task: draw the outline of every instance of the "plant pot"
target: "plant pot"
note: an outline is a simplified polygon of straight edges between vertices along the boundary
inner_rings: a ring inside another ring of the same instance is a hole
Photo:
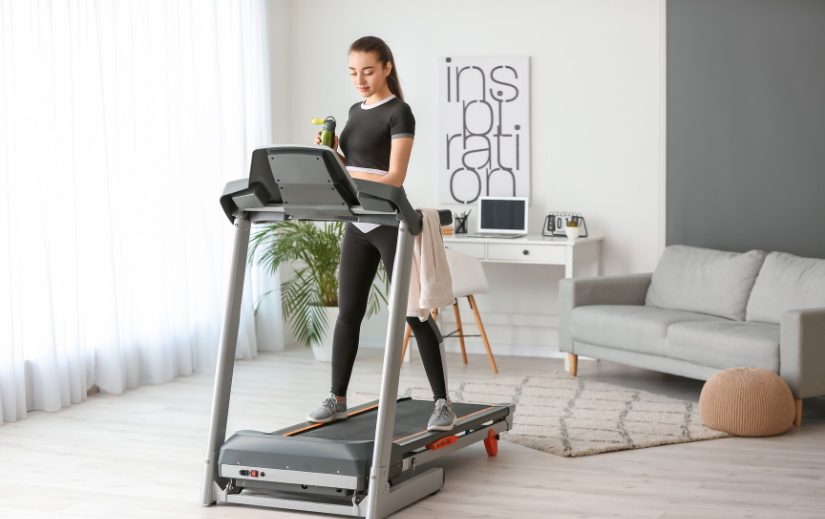
[[[580,233],[580,228],[578,227],[567,226],[566,229],[566,233],[569,240],[575,240],[579,237]]]
[[[322,362],[331,362],[332,352],[333,334],[336,321],[339,314],[339,307],[323,307],[327,315],[327,324],[323,341],[319,344],[313,344],[312,349],[315,359]]]

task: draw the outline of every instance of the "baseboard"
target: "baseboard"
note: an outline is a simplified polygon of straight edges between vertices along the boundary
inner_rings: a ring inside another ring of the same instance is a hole
[[[558,346],[554,346],[530,344],[490,344],[495,356],[501,355],[506,356],[517,356],[566,359],[569,353],[559,351]],[[359,347],[374,349],[385,349],[385,339],[376,337],[360,337]],[[467,353],[486,355],[486,349],[481,341],[477,343],[468,340],[464,343]],[[447,339],[445,343],[446,351],[452,353],[460,353],[460,345],[457,339]],[[284,351],[300,349],[307,349],[302,343],[292,342],[285,345]],[[409,351],[413,360],[420,360],[420,355],[413,339]],[[578,360],[595,360],[588,357],[580,356]]]
[[[517,356],[551,358],[565,358],[568,354],[559,351],[558,346],[530,344],[517,344],[491,343],[491,348],[494,355]],[[386,346],[383,338],[371,337],[362,337],[359,342],[360,347],[382,349]],[[476,342],[465,339],[465,348],[468,354],[482,354],[486,355],[486,349],[481,341]],[[447,339],[445,343],[446,352],[457,353],[461,352],[458,339]],[[411,347],[413,352],[418,351],[413,339],[411,339],[412,346]]]

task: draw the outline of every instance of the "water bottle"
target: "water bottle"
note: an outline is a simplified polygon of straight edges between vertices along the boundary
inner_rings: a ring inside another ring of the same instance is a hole
[[[336,122],[335,117],[329,116],[325,119],[313,118],[311,123],[316,124],[323,125],[320,136],[321,144],[331,148],[334,143]]]

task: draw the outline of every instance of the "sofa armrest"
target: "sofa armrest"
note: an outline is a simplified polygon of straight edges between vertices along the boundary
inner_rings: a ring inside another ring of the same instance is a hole
[[[559,284],[559,345],[561,351],[573,353],[573,343],[571,330],[573,309],[580,306],[595,305],[644,305],[647,292],[652,279],[652,273],[582,278],[570,278],[561,280]]]
[[[780,376],[788,384],[795,398],[802,398],[825,395],[825,308],[812,308],[786,311],[782,313],[780,325]]]

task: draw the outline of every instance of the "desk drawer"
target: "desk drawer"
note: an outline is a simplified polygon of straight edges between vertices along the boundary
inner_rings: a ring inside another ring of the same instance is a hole
[[[460,243],[451,242],[445,243],[445,247],[460,253],[462,253],[482,260],[485,259],[485,243]]]
[[[561,246],[529,245],[527,244],[488,244],[488,260],[538,262],[552,264],[565,264],[565,247]]]

